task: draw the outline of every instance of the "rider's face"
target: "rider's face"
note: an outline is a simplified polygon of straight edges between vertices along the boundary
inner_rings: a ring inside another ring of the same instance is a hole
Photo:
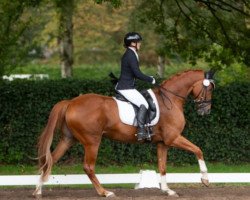
[[[141,44],[141,42],[137,42],[137,50],[140,50]]]
[[[136,47],[136,50],[140,50],[141,44],[141,42],[132,42],[131,45],[132,47]]]

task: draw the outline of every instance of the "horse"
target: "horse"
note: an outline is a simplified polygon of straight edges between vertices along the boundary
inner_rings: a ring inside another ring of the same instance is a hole
[[[103,137],[126,143],[138,143],[136,136],[135,137],[137,127],[125,124],[120,121],[117,105],[113,97],[105,96],[92,93],[81,95],[70,100],[63,100],[54,105],[50,114],[47,124],[38,141],[38,156],[41,175],[33,195],[38,196],[42,196],[42,186],[44,182],[48,180],[52,167],[64,154],[69,148],[77,142],[82,143],[84,150],[84,156],[83,169],[91,181],[98,194],[105,197],[115,196],[114,193],[103,188],[95,174],[95,165],[100,144]],[[169,148],[174,147],[189,151],[196,155],[200,169],[201,175],[201,182],[208,187],[209,183],[207,169],[201,149],[183,136],[182,134],[185,124],[185,119],[183,111],[183,107],[190,93],[193,97],[199,115],[205,115],[210,113],[211,107],[212,92],[214,88],[213,73],[200,70],[190,70],[174,75],[169,79],[164,81],[159,85],[152,89],[155,95],[159,105],[160,115],[158,123],[152,128],[153,134],[151,142],[157,146],[158,169],[161,177],[160,182],[160,189],[168,195],[173,196],[179,196],[176,192],[168,187],[166,180],[167,152]],[[56,129],[61,131],[61,139],[52,153],[50,149]],[[146,141],[139,141],[140,144]]]

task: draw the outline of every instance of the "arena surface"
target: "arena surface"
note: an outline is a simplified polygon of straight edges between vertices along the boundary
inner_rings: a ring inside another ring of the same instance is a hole
[[[207,188],[203,187],[188,187],[183,187],[173,188],[179,195],[179,197],[170,197],[163,193],[157,189],[142,189],[138,190],[130,189],[109,189],[116,194],[116,197],[110,198],[108,199],[117,200],[161,200],[165,199],[188,200],[196,200],[200,199],[205,200],[250,200],[250,186],[216,186]],[[43,192],[43,196],[42,200],[102,200],[107,198],[98,196],[94,189],[64,188],[57,187],[55,188],[45,188]],[[13,189],[7,188],[9,189],[0,189],[0,200],[28,200],[35,199],[32,195],[33,189],[29,188],[23,188]]]

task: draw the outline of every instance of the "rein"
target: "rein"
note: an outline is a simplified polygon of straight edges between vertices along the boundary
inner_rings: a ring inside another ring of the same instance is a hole
[[[165,106],[165,108],[166,106],[168,110],[171,110],[172,108],[172,103],[171,99],[161,90],[165,90],[165,91],[170,93],[176,96],[185,100],[186,102],[187,98],[175,93],[172,91],[165,88],[158,84],[155,86],[158,87],[160,92],[160,95],[162,99]],[[166,99],[170,102],[171,106],[171,108],[168,107],[165,103],[165,99]]]
[[[169,110],[173,109],[172,108],[172,103],[171,99],[161,90],[165,90],[165,91],[170,93],[177,97],[178,97],[184,100],[185,101],[190,101],[196,103],[200,108],[204,108],[210,104],[211,104],[211,100],[206,100],[207,88],[206,86],[203,86],[201,90],[198,94],[194,99],[194,100],[189,99],[186,97],[180,96],[182,95],[177,94],[174,92],[165,88],[158,84],[155,86],[158,87],[160,92],[160,95],[162,99],[164,104],[167,108]],[[171,104],[171,108],[168,107],[165,103],[164,96]],[[197,99],[200,95],[201,93],[202,95],[201,100],[197,100]],[[203,96],[204,95],[206,96]],[[202,105],[203,104],[205,105]]]
[[[187,100],[187,98],[175,93],[172,91],[165,88],[160,85],[157,85],[158,88],[159,86],[160,91],[162,90],[160,89],[162,89],[176,96],[185,100]],[[162,93],[163,93],[165,97],[166,95],[162,92],[161,92]]]

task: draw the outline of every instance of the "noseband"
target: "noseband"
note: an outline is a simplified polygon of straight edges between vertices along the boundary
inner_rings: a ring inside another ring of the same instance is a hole
[[[199,108],[204,108],[210,105],[211,105],[212,100],[211,99],[207,100],[207,95],[208,87],[210,84],[210,82],[208,86],[207,86],[203,84],[203,86],[199,93],[198,94],[194,99],[193,101],[198,107]],[[214,87],[214,82],[213,80],[209,80],[209,83],[210,81],[213,85],[213,89]],[[209,79],[204,79],[207,80]]]

